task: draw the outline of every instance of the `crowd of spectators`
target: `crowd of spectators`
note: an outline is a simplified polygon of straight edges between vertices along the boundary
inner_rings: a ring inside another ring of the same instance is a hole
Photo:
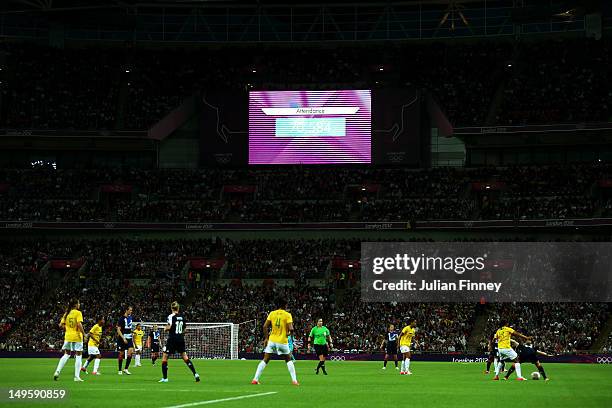
[[[606,342],[602,348],[601,352],[602,351],[604,353],[612,353],[612,333],[610,333]]]
[[[0,338],[6,332],[10,331],[12,327],[20,321],[23,316],[30,312],[34,302],[48,287],[46,273],[40,269],[44,262],[44,256],[26,243],[15,243],[5,242],[0,247]]]
[[[108,129],[115,128],[120,81],[114,64],[120,51],[106,48],[103,52],[94,48],[86,49],[60,49],[35,45],[28,43],[5,45],[2,72],[2,109],[1,122],[8,128],[43,129],[66,129],[70,128],[87,129]]]
[[[289,299],[289,309],[294,315],[297,338],[303,349],[310,328],[320,317],[331,330],[337,349],[343,352],[374,352],[379,350],[387,325],[392,324],[401,327],[413,318],[417,320],[418,332],[414,345],[414,350],[434,352],[457,352],[466,350],[476,317],[476,305],[469,303],[368,303],[359,301],[359,289],[354,287],[336,292],[330,267],[333,258],[346,259],[359,258],[360,239],[233,240],[229,239],[77,239],[4,242],[0,250],[0,283],[2,287],[0,348],[11,350],[33,350],[56,349],[61,345],[61,334],[57,322],[69,300],[76,297],[80,299],[88,328],[97,316],[106,317],[105,348],[112,348],[112,326],[127,302],[133,305],[135,320],[158,321],[164,316],[171,301],[188,299],[187,313],[190,321],[225,321],[245,324],[241,326],[240,347],[241,351],[260,351],[261,323],[278,295]],[[588,349],[599,335],[609,316],[609,305],[605,303],[505,303],[489,305],[485,311],[488,317],[483,346],[503,319],[509,319],[517,330],[534,337],[539,347],[557,353],[573,352]],[[225,264],[217,274],[208,274],[198,286],[190,284],[186,274],[190,258],[224,258]],[[79,266],[53,269],[54,259],[83,259]],[[255,287],[240,283],[246,278],[260,279]],[[225,279],[221,285],[217,278]]]
[[[180,280],[160,279],[138,284],[118,279],[97,279],[78,284],[64,282],[52,291],[36,309],[4,339],[0,338],[0,348],[7,350],[36,351],[58,349],[62,343],[62,333],[57,324],[70,298],[80,298],[86,328],[92,327],[97,317],[102,316],[106,319],[102,347],[108,350],[114,350],[114,325],[126,304],[133,305],[135,321],[161,321],[168,312],[168,306],[174,299],[180,302],[189,297],[189,303],[184,312],[190,322],[231,322],[240,324],[239,339],[239,352],[261,352],[262,324],[278,296],[288,299],[288,310],[293,314],[297,353],[306,353],[308,333],[319,317],[330,330],[334,341],[334,349],[343,353],[371,353],[382,352],[382,341],[390,323],[400,329],[412,319],[417,320],[417,332],[412,349],[417,352],[438,352],[449,353],[466,351],[476,316],[476,305],[465,303],[407,303],[395,304],[358,302],[353,299],[358,293],[350,290],[344,294],[344,301],[337,301],[334,290],[328,287],[268,285],[251,286],[209,284],[190,293]],[[498,328],[501,318],[510,318],[516,330],[531,336],[540,349],[553,353],[568,353],[589,349],[608,317],[608,305],[592,303],[569,304],[543,303],[492,304],[487,310],[488,320],[482,347],[486,347],[488,338]]]
[[[164,240],[142,239],[111,239],[107,240],[83,241],[84,248],[77,255],[85,257],[88,262],[85,269],[87,278],[98,279],[106,278],[115,279],[139,278],[152,279],[176,279],[182,277],[182,272],[188,259],[197,257],[208,258],[215,250],[215,242],[205,239],[172,239]]]
[[[162,321],[169,313],[169,305],[174,301],[182,301],[187,293],[184,285],[177,280],[160,279],[133,285],[128,281],[106,278],[88,280],[86,284],[79,284],[75,278],[63,281],[53,289],[23,323],[10,333],[7,339],[1,341],[3,349],[24,351],[59,350],[63,343],[63,332],[58,325],[70,299],[80,299],[84,321],[84,327],[86,331],[94,325],[98,317],[104,317],[105,323],[103,330],[102,348],[114,350],[116,336],[114,326],[124,311],[125,305],[131,305],[134,311],[133,316],[135,321]]]
[[[241,278],[260,277],[294,279],[300,282],[304,279],[324,277],[331,260],[337,257],[344,258],[360,248],[359,242],[354,240],[326,239],[267,240],[225,240],[223,246],[227,267],[224,276],[230,278]]]
[[[2,71],[0,122],[9,128],[32,129],[147,129],[179,105],[187,97],[199,91],[244,91],[254,89],[305,89],[403,87],[426,88],[435,96],[455,126],[485,125],[500,85],[503,93],[494,124],[509,124],[602,121],[610,119],[610,93],[608,89],[610,43],[604,40],[564,39],[516,43],[494,42],[414,44],[354,45],[323,49],[317,47],[286,50],[285,46],[237,48],[207,48],[203,47],[146,49],[129,44],[121,47],[54,48],[24,43],[3,43],[4,64]]]
[[[558,196],[556,197],[532,198],[504,199],[495,201],[484,201],[480,215],[481,219],[556,219],[579,218],[588,218],[594,216],[596,207],[593,199],[589,197],[579,196],[572,196],[564,197]]]
[[[520,166],[477,169],[430,169],[412,170],[393,168],[344,169],[320,167],[289,167],[276,173],[267,169],[231,170],[209,169],[139,170],[105,169],[77,171],[48,168],[1,170],[0,175],[0,219],[11,221],[107,221],[194,222],[291,222],[453,220],[492,219],[559,219],[609,216],[608,183],[612,168],[603,164],[561,166]]]
[[[341,306],[336,303],[333,289],[305,285],[284,287],[262,286],[209,285],[204,289],[197,289],[190,297],[191,304],[184,312],[191,322],[215,321],[240,323],[239,350],[249,352],[261,352],[261,327],[276,298],[282,296],[289,300],[288,310],[293,314],[297,349],[297,353],[305,353],[308,334],[318,318],[322,318],[332,334],[336,349],[342,352],[378,352],[389,323],[402,328],[411,317],[417,319],[419,327],[413,349],[420,351],[458,352],[466,349],[467,341],[473,324],[475,305],[467,304],[410,304],[397,306],[356,302],[349,299]],[[89,328],[94,324],[97,317],[102,316],[106,319],[102,344],[103,349],[114,349],[114,326],[125,304],[133,305],[134,321],[161,321],[167,313],[168,305],[174,300],[183,301],[187,290],[176,281],[166,280],[151,281],[145,285],[136,285],[117,279],[88,280],[86,285],[74,286],[64,283],[59,287],[19,326],[10,332],[8,338],[0,341],[2,349],[20,351],[58,350],[63,342],[63,333],[57,324],[70,298],[81,299],[81,309],[85,318],[84,327]]]
[[[501,321],[506,320],[511,321],[514,329],[525,335],[533,336],[533,341],[539,349],[552,353],[561,353],[574,352],[580,350],[588,350],[600,333],[608,319],[609,313],[609,304],[605,303],[502,303],[490,305],[487,326],[482,344],[484,346],[497,329]]]
[[[612,107],[610,103],[612,93],[607,85],[611,74],[607,68],[610,64],[611,44],[605,41],[587,41],[562,39],[554,41],[533,42],[521,47],[519,57],[512,68],[512,72],[505,85],[503,102],[497,118],[497,123],[517,125],[536,123],[577,123],[596,120],[605,121],[612,119]]]
[[[380,352],[382,343],[389,324],[393,324],[400,329],[404,327],[412,317],[418,321],[418,329],[413,349],[420,351],[458,352],[466,349],[468,336],[471,332],[475,315],[475,305],[467,304],[402,304],[398,305],[356,302],[351,297],[360,294],[351,292],[344,295],[345,299],[340,305],[335,298],[334,292],[328,288],[307,286],[297,287],[273,287],[267,286],[247,287],[229,286],[214,286],[201,291],[195,298],[190,312],[196,316],[209,316],[211,321],[222,321],[229,320],[236,323],[242,323],[240,330],[240,350],[249,352],[254,351],[261,351],[261,326],[273,304],[275,298],[279,296],[285,297],[289,302],[288,310],[293,314],[296,341],[298,353],[305,353],[310,330],[320,317],[330,331],[334,342],[334,348],[342,352]]]
[[[327,318],[337,346],[341,350],[348,350],[352,352],[372,352],[381,351],[381,345],[389,324],[394,324],[399,331],[413,319],[417,320],[417,333],[413,345],[413,350],[417,351],[438,352],[456,352],[465,351],[467,347],[467,342],[473,327],[476,309],[475,304],[450,303],[446,304],[438,303],[379,303],[357,302],[353,300],[360,296],[357,289],[346,292],[343,307],[336,310]]]

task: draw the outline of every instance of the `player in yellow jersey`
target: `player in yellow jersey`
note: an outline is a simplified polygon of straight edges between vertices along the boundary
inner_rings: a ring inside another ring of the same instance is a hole
[[[143,344],[144,332],[141,327],[141,324],[137,324],[135,329],[133,332],[133,339],[135,350],[135,366],[137,367],[141,366],[141,355],[143,348]]]
[[[64,342],[62,348],[64,354],[61,358],[54,374],[54,380],[58,380],[61,371],[70,357],[71,352],[75,351],[75,362],[74,381],[79,382],[83,381],[80,377],[80,373],[82,358],[84,331],[82,323],[83,317],[79,309],[80,305],[79,301],[75,299],[69,302],[68,306],[59,323],[59,327],[65,331]]]
[[[293,320],[291,314],[285,310],[287,306],[287,301],[279,297],[275,302],[277,309],[269,313],[263,327],[264,339],[264,355],[263,359],[258,366],[254,377],[251,384],[259,384],[259,379],[270,359],[272,353],[282,356],[286,362],[288,371],[289,371],[293,385],[299,385],[296,377],[296,373],[293,361],[291,359],[291,351],[288,345],[288,336],[293,332]]]
[[[400,352],[402,355],[402,360],[400,372],[400,375],[410,375],[412,374],[408,367],[410,367],[411,349],[412,341],[415,335],[416,330],[416,320],[412,319],[409,325],[403,328],[401,332],[399,337],[400,343]]]
[[[94,366],[93,375],[100,375],[99,368],[101,360],[101,354],[99,348],[102,336],[105,319],[101,316],[96,319],[96,324],[91,328],[86,336],[87,340],[88,348],[88,357],[80,371],[87,373],[87,368],[91,362],[95,359]]]
[[[502,328],[498,329],[494,337],[498,343],[498,351],[499,355],[498,362],[495,367],[495,375],[494,380],[499,380],[499,374],[503,361],[512,362],[512,366],[516,370],[517,380],[522,381],[526,379],[522,377],[521,366],[517,359],[518,355],[512,348],[511,343],[511,338],[513,335],[526,340],[531,340],[531,338],[520,333],[511,328],[509,321],[503,321]]]

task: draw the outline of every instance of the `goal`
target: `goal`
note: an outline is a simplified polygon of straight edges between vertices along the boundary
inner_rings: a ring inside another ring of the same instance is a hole
[[[230,359],[234,360],[238,359],[238,333],[239,325],[232,323],[193,323],[187,322],[184,336],[186,351],[190,358],[211,359]],[[162,322],[143,322],[141,327],[145,333],[143,341],[144,349],[142,353],[143,358],[148,359],[151,354],[151,349],[146,347],[146,341],[150,332],[153,330],[153,326],[156,324],[161,333],[160,346],[160,352],[163,350],[166,343],[167,334],[164,329],[166,323]],[[175,359],[178,355],[168,356]]]

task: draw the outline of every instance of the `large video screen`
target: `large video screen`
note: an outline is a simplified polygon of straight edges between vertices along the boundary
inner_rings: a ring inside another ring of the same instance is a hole
[[[249,93],[249,164],[323,164],[346,163],[371,163],[371,90],[333,90],[331,91],[257,91]]]

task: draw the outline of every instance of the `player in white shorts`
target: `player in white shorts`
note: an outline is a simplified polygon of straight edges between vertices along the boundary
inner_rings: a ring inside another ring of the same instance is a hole
[[[76,299],[72,299],[69,303],[67,308],[60,321],[59,325],[65,332],[62,349],[64,353],[59,362],[54,374],[53,378],[57,381],[64,366],[70,358],[71,352],[75,352],[75,364],[74,381],[79,382],[83,381],[80,377],[80,372],[82,361],[82,357],[84,330],[82,325],[83,317],[80,308],[80,302]]]
[[[498,362],[495,367],[495,375],[494,380],[499,381],[499,373],[501,369],[501,363],[504,361],[511,362],[516,371],[518,381],[523,381],[526,379],[522,375],[520,362],[517,360],[518,354],[511,348],[511,336],[513,335],[521,338],[525,340],[531,340],[531,338],[520,333],[511,328],[508,321],[504,321],[502,327],[495,333],[494,337],[498,342],[498,349],[499,357]]]
[[[89,356],[81,369],[82,372],[88,373],[87,368],[91,362],[95,359],[93,372],[91,373],[94,375],[100,375],[99,371],[99,367],[101,360],[101,353],[99,347],[101,340],[105,319],[101,316],[97,318],[96,323],[90,330],[87,335],[88,339],[87,343],[88,345],[88,354]]]
[[[143,331],[140,323],[138,323],[135,329],[132,334],[133,334],[133,340],[135,351],[135,366],[137,367],[141,366],[141,356],[143,348],[144,331]]]
[[[410,366],[410,360],[411,356],[410,349],[411,344],[416,332],[416,319],[411,319],[410,324],[403,328],[399,336],[400,348],[400,352],[402,355],[402,360],[401,364],[400,375],[411,375]]]
[[[288,344],[277,343],[270,341],[268,341],[267,345],[264,350],[264,353],[271,354],[282,355],[286,355],[291,353],[291,351]]]
[[[278,298],[275,302],[277,309],[269,313],[263,327],[265,349],[263,358],[259,363],[254,377],[251,383],[255,385],[260,384],[259,379],[265,368],[270,360],[272,354],[276,354],[282,356],[285,361],[292,380],[292,384],[298,386],[299,384],[297,380],[294,364],[291,358],[291,351],[288,345],[288,336],[293,332],[293,320],[291,314],[285,310],[287,306],[287,301],[283,298]]]

